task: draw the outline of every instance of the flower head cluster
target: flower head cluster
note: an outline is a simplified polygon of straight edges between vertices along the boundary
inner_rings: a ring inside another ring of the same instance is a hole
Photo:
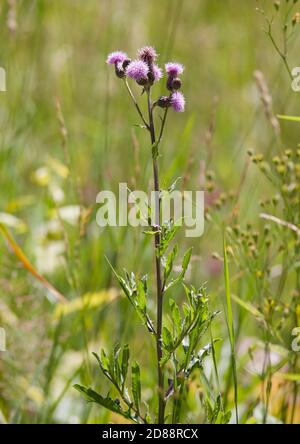
[[[155,63],[158,57],[155,49],[149,45],[138,50],[136,59],[132,60],[123,51],[117,51],[109,54],[106,60],[107,64],[114,65],[116,74],[120,78],[124,78],[129,77],[146,90],[148,91],[154,83],[159,81],[163,76],[163,70]],[[178,91],[181,87],[182,82],[179,76],[184,72],[184,66],[178,63],[170,62],[165,65],[165,69],[167,76],[167,81],[166,85],[170,95],[161,97],[155,102],[159,107],[166,108],[172,107],[177,112],[183,112],[185,108],[185,99],[182,93]]]

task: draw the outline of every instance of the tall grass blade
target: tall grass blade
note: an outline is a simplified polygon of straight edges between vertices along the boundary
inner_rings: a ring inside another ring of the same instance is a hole
[[[235,350],[234,329],[232,308],[230,287],[229,272],[228,260],[227,253],[227,247],[226,243],[225,234],[223,236],[223,244],[224,266],[224,271],[225,291],[226,313],[226,320],[229,337],[230,342],[231,354],[232,372],[234,383],[234,400],[235,406],[236,420],[237,424],[239,423],[238,414],[238,395],[237,372],[235,354]]]
[[[59,302],[63,303],[67,302],[66,298],[51,284],[48,281],[45,277],[40,274],[30,262],[20,247],[16,242],[6,227],[0,222],[0,231],[3,236],[7,242],[13,252],[27,270],[30,273],[38,280],[39,280],[46,289],[49,290],[56,300],[56,302]]]

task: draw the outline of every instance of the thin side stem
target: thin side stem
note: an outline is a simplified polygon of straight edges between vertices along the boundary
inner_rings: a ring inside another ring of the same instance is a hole
[[[158,139],[158,145],[160,144],[162,137],[165,126],[167,116],[169,108],[166,108],[164,114],[163,119],[162,117],[162,121],[160,133]]]
[[[146,128],[150,131],[150,126],[144,117],[144,116],[133,93],[128,83],[126,78],[125,77],[124,81],[126,88],[134,104],[136,109],[144,124]]]
[[[281,51],[274,38],[272,32],[272,27],[270,22],[268,25],[268,29],[267,34],[269,37],[276,51],[283,61],[285,67],[291,80],[293,80],[293,78],[290,67],[289,66],[287,58],[287,52],[286,43],[285,46],[284,52]]]
[[[160,246],[161,238],[160,231],[155,227],[156,232],[154,240],[155,244],[156,279],[157,293],[157,329],[156,333],[157,359],[158,387],[159,404],[158,409],[158,424],[164,424],[165,399],[164,398],[164,373],[160,363],[162,358],[162,327],[163,305],[162,276],[161,278],[161,259],[158,252]],[[158,223],[155,223],[160,226],[160,201],[159,194],[160,190],[157,158],[156,154],[152,154],[153,164],[154,188],[157,197],[156,202],[155,214]],[[147,91],[148,110],[149,118],[150,135],[152,147],[156,142],[155,130],[153,118],[153,111],[149,91]]]

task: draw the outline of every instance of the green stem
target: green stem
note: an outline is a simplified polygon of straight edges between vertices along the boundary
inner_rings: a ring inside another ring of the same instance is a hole
[[[272,32],[272,27],[270,22],[269,25],[268,31],[267,33],[276,51],[283,61],[285,67],[291,80],[293,80],[293,76],[292,75],[291,70],[288,63],[287,58],[286,51],[287,53],[286,47],[283,53],[281,50],[274,39]]]
[[[134,95],[132,91],[131,90],[130,86],[128,84],[127,79],[125,79],[124,82],[127,90],[134,104],[136,109],[144,124],[146,128],[150,131],[150,127],[145,118],[142,112]]]
[[[161,238],[160,231],[156,230],[154,241],[155,245],[156,279],[157,295],[157,329],[156,333],[157,359],[158,389],[159,404],[158,407],[158,424],[164,424],[164,413],[165,409],[164,390],[164,373],[161,365],[162,353],[162,326],[163,304],[163,290],[161,272],[161,259],[158,252],[160,246]],[[154,190],[156,193],[156,203],[155,214],[157,221],[156,225],[160,225],[160,201],[159,194],[160,190],[157,158],[156,154],[152,154],[154,183]],[[151,103],[150,94],[149,90],[147,91],[149,122],[149,126],[152,148],[156,141],[155,130],[153,118],[153,111]],[[161,139],[162,132],[161,131],[160,137]]]

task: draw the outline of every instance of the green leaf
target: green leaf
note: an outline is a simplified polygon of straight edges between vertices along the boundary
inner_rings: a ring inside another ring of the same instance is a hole
[[[128,344],[126,344],[123,349],[122,356],[121,368],[123,381],[123,389],[125,383],[128,371],[129,361],[130,353]]]
[[[171,193],[176,189],[177,184],[181,179],[182,181],[182,177],[178,177],[171,185],[168,189],[168,192]]]
[[[179,245],[175,244],[172,250],[169,254],[166,262],[164,274],[164,281],[166,282],[169,276],[172,271],[175,259],[176,259],[178,252],[178,246]]]
[[[277,115],[278,119],[283,120],[296,122],[300,122],[300,117],[296,116],[291,116],[281,115]]]
[[[229,336],[231,351],[231,359],[232,369],[234,384],[234,400],[235,404],[236,420],[238,424],[238,418],[237,395],[238,386],[237,381],[237,374],[235,354],[235,347],[234,332],[233,317],[231,301],[230,283],[229,274],[229,270],[227,254],[227,249],[226,240],[224,234],[223,241],[224,267],[225,292],[226,310],[227,311],[226,315],[226,319]]]
[[[211,421],[212,424],[216,423],[220,412],[221,412],[221,398],[219,394],[217,397],[217,398],[213,412],[212,416]]]
[[[294,373],[289,373],[278,372],[276,373],[276,377],[277,377],[284,380],[289,381],[299,382],[300,380],[300,374]]]
[[[227,424],[229,421],[231,417],[231,412],[229,411],[225,413],[223,410],[222,404],[222,400],[220,395],[218,395],[213,411],[210,407],[208,410],[210,411],[209,420],[210,424]]]
[[[160,246],[157,252],[158,256],[160,257],[164,254],[168,247],[170,243],[173,239],[180,228],[180,225],[173,224],[170,226],[163,226],[162,229],[162,234]]]
[[[90,402],[94,402],[98,404],[115,413],[119,414],[128,419],[132,419],[129,411],[124,411],[117,402],[108,397],[106,398],[103,397],[92,389],[77,384],[73,387],[85,396],[85,398]]]
[[[191,258],[192,252],[193,249],[191,247],[184,255],[182,263],[182,270],[179,274],[175,279],[171,280],[171,282],[166,286],[165,291],[169,290],[171,288],[184,280],[185,275]]]
[[[146,304],[147,284],[146,280],[147,276],[144,276],[137,284],[134,273],[128,273],[125,269],[125,279],[118,274],[114,269],[108,259],[106,258],[114,274],[118,280],[120,285],[131,304],[139,316],[143,323],[152,334],[156,333],[153,324],[153,323],[146,312]]]
[[[141,396],[141,389],[140,374],[140,370],[139,366],[137,362],[132,363],[132,392],[136,408],[139,413],[140,408]]]
[[[161,232],[158,230],[146,230],[142,232],[144,233],[142,234],[153,236]]]
[[[119,362],[119,356],[121,349],[119,344],[117,343],[114,348],[112,358],[111,356],[111,361],[113,369],[113,375],[116,383],[119,388],[122,384],[121,375],[121,370]]]
[[[104,350],[105,349],[101,349],[101,356],[100,361],[98,355],[94,354],[94,355],[101,365],[102,369],[108,372],[110,371],[110,365],[109,360]]]
[[[237,296],[233,294],[232,293],[231,298],[256,318],[264,322],[265,324],[265,319],[262,313],[255,307],[250,303],[246,301],[244,301]]]
[[[187,370],[190,374],[196,367],[201,368],[206,357],[208,357],[211,353],[213,345],[214,344],[210,343],[205,346],[198,352],[196,356],[193,356],[189,363],[187,367]],[[213,340],[214,343],[218,342],[220,339],[217,338]]]
[[[101,357],[100,357],[94,352],[92,352],[93,355],[96,359],[101,370],[106,377],[112,382],[113,377],[112,376],[112,371],[109,360],[103,349],[101,349]]]
[[[179,333],[180,335],[181,327],[181,319],[180,310],[176,302],[172,299],[171,298],[169,302],[171,310],[172,320],[174,324],[175,329],[178,335]]]
[[[187,270],[188,266],[190,262],[191,257],[193,249],[192,246],[185,254],[183,259],[182,266],[182,270],[183,274],[185,274]]]
[[[162,333],[162,337],[164,348],[169,351],[171,351],[173,348],[173,342],[171,332],[166,328],[168,327],[163,327]]]
[[[227,313],[227,324],[229,335],[230,343],[232,349],[234,346],[234,335],[233,316],[231,300],[229,273],[228,261],[227,254],[227,247],[225,237],[224,238],[223,244],[224,260],[224,269],[225,291],[225,298]]]
[[[126,296],[127,296],[131,303],[132,303],[131,294],[130,288],[128,286],[126,282],[116,271],[106,256],[106,259],[113,272]]]
[[[227,411],[227,412],[223,414],[221,422],[221,424],[228,424],[230,420],[232,415],[231,411]]]
[[[137,295],[138,305],[141,312],[146,313],[146,298],[145,289],[144,285],[142,281],[140,281],[138,282]]]

